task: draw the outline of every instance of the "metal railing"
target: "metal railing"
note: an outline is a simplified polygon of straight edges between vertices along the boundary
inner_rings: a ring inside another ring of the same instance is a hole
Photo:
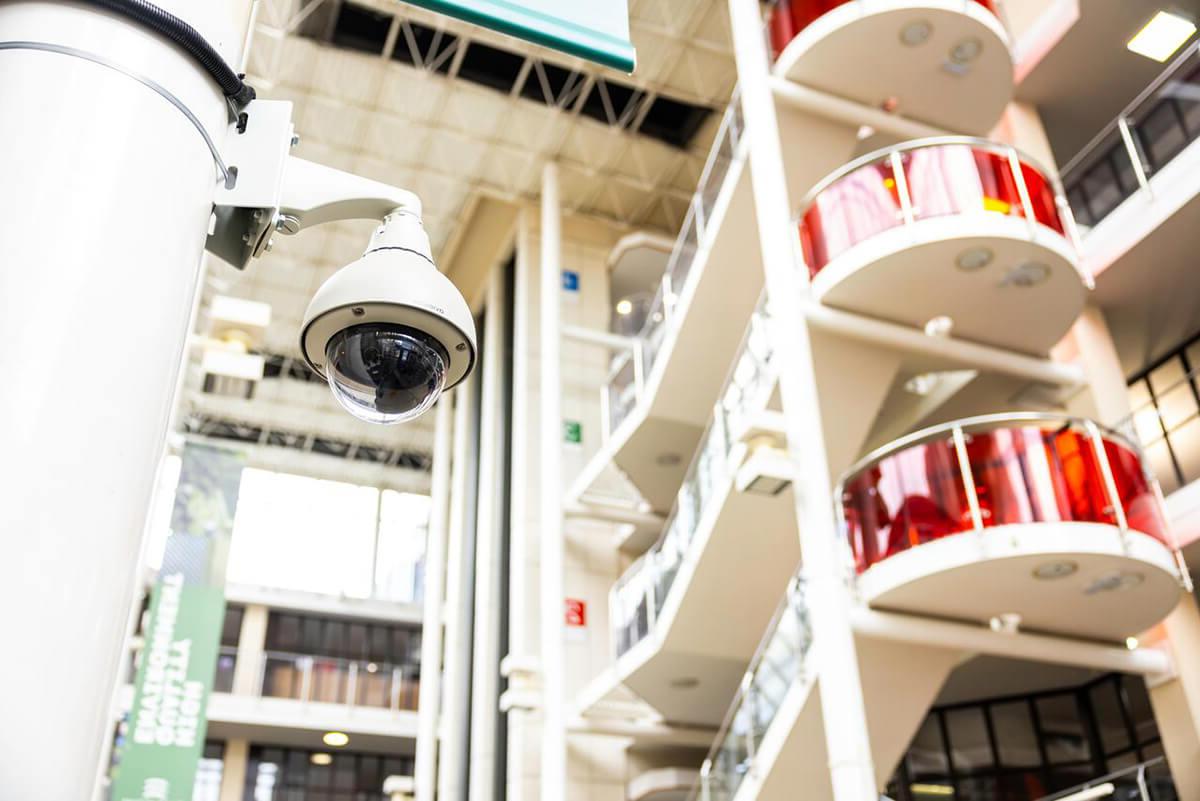
[[[1131,103],[1063,167],[1062,174],[1068,200],[1079,222],[1090,227],[1097,224],[1125,201],[1139,192],[1152,192],[1148,180],[1200,136],[1200,45],[1200,40],[1189,46]]]
[[[700,775],[689,796],[690,801],[731,801],[753,763],[768,729],[780,709],[789,690],[804,677],[805,660],[812,638],[805,596],[804,576],[798,574],[791,582],[743,678],[741,685],[701,768]]]
[[[605,441],[644,396],[644,380],[656,361],[673,320],[672,314],[692,272],[698,253],[707,247],[711,236],[713,214],[731,166],[738,157],[744,126],[738,93],[735,89],[717,133],[655,295],[651,302],[645,325],[636,336],[637,345],[614,355],[607,382],[602,392],[604,435]]]
[[[1117,801],[1178,801],[1179,797],[1169,770],[1164,758],[1160,757],[1096,778],[1059,792],[1042,797],[1037,801],[1103,801],[1108,798]]]
[[[761,304],[750,321],[737,358],[714,408],[713,415],[690,465],[671,514],[658,541],[618,579],[610,594],[610,610],[617,656],[621,656],[650,632],[663,608],[683,560],[689,550],[699,521],[708,508],[710,499],[719,482],[727,478],[732,465],[728,462],[736,433],[742,429],[746,416],[764,407],[774,382],[774,369],[766,308]]]
[[[263,654],[258,687],[261,697],[289,698],[301,701],[412,711],[416,711],[419,698],[419,667],[414,665],[401,666],[377,662],[269,651]]]

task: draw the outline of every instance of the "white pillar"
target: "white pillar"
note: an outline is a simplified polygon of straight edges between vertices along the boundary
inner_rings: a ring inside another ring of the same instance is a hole
[[[0,704],[6,724],[0,734],[0,784],[8,797],[70,801],[90,797],[104,738],[110,737],[105,704],[118,677],[122,640],[158,458],[162,449],[217,177],[212,157],[196,127],[170,102],[125,72],[74,56],[26,49],[2,49],[0,61],[0,271],[0,369],[9,386],[0,396],[0,530],[13,539],[0,566],[0,603],[9,611],[7,637],[23,644],[29,656],[0,664]],[[177,97],[220,144],[228,123],[226,102],[210,77],[178,48],[134,24],[93,8],[51,2],[0,4],[0,42],[38,42],[85,51],[152,80]],[[188,20],[234,64],[240,54],[249,0],[164,0],[161,5]]]
[[[259,604],[248,604],[244,608],[231,687],[232,694],[247,696],[261,696],[263,678],[265,670],[266,646],[266,637],[270,611],[266,606]]]
[[[561,801],[566,798],[566,740],[564,684],[564,550],[562,526],[562,479],[560,473],[562,429],[561,416],[560,351],[561,243],[561,214],[557,164],[550,162],[543,169],[541,208],[541,266],[539,326],[540,340],[539,354],[541,415],[540,458],[540,625],[542,685],[543,691],[541,769],[541,801]]]
[[[790,457],[798,468],[794,491],[804,565],[808,580],[806,595],[812,622],[814,643],[810,656],[818,677],[834,801],[874,801],[878,799],[853,633],[850,620],[851,599],[844,581],[845,567],[837,548],[838,536],[832,511],[833,491],[828,465],[808,327],[802,310],[800,272],[792,246],[793,228],[774,100],[768,81],[768,62],[758,0],[729,0],[732,35],[750,154],[749,161],[766,285],[774,321],[775,350],[780,360],[780,381]]]
[[[221,781],[218,797],[219,801],[240,801],[244,798],[246,774],[247,773],[249,744],[247,740],[239,738],[227,739],[224,748]]]
[[[437,733],[441,688],[444,597],[449,505],[453,414],[451,401],[447,398],[437,404],[431,487],[432,505],[427,537],[425,579],[424,617],[422,629],[422,648],[415,774],[416,801],[433,801],[436,787]]]

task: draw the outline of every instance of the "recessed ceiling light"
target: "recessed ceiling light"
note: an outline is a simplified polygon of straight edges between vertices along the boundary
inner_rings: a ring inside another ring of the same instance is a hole
[[[982,51],[983,46],[980,40],[975,38],[968,38],[958,43],[950,52],[950,58],[953,63],[961,65],[969,63],[977,58]]]
[[[932,31],[932,25],[927,21],[923,20],[919,20],[908,24],[901,30],[900,39],[904,45],[912,47],[918,46],[927,41]]]
[[[1045,281],[1050,276],[1050,269],[1047,265],[1037,262],[1027,262],[1011,269],[1004,278],[1002,285],[1010,285],[1023,288],[1032,287]]]
[[[1127,47],[1130,51],[1162,63],[1172,56],[1196,31],[1196,25],[1191,21],[1179,15],[1160,10],[1142,29],[1129,40]]]
[[[349,736],[343,732],[337,731],[331,731],[324,734],[322,739],[325,744],[331,747],[342,747],[348,744],[349,740]]]
[[[1033,576],[1038,579],[1047,580],[1051,580],[1063,578],[1071,575],[1078,571],[1078,566],[1075,562],[1067,561],[1057,561],[1043,564],[1034,569]]]
[[[992,251],[985,247],[975,247],[962,252],[956,259],[956,263],[959,268],[965,271],[974,271],[987,266],[993,260],[994,256]]]
[[[916,375],[906,381],[904,386],[905,390],[911,394],[919,396],[925,396],[929,394],[938,383],[938,377],[936,373],[925,373]]]
[[[630,314],[633,308],[632,303],[629,299],[621,299],[616,305],[616,313],[622,316],[626,316]]]
[[[1139,640],[1135,637],[1127,637],[1125,641],[1126,648],[1129,650],[1136,650],[1139,646]]]
[[[997,633],[1012,634],[1018,633],[1022,620],[1022,616],[1018,613],[1003,613],[994,617],[989,620],[989,627]]]
[[[330,754],[322,752],[317,752],[310,755],[310,762],[315,765],[324,766],[330,765],[332,762],[332,757]]]
[[[693,689],[699,685],[699,679],[695,677],[678,677],[669,682],[671,687],[677,689]]]
[[[680,454],[672,452],[659,453],[655,460],[658,466],[667,467],[677,466],[682,462],[682,458]]]

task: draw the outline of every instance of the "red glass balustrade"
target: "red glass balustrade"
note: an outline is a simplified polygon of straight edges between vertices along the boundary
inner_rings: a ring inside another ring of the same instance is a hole
[[[932,144],[897,151],[913,222],[947,216],[986,213],[1010,216],[1026,215],[1019,182],[1008,154],[972,144]],[[834,259],[851,248],[905,222],[901,192],[890,153],[831,181],[814,195],[800,218],[800,237],[806,262],[813,277]],[[1065,237],[1066,225],[1060,215],[1053,184],[1036,168],[1021,160],[1017,161],[1029,198],[1029,205],[1035,221]]]
[[[1118,521],[1107,490],[1103,464],[1087,431],[1072,424],[1050,429],[1034,424],[1021,424],[965,434],[965,449],[978,502],[982,526],[1063,522],[1089,522],[1116,525]],[[895,554],[922,544],[975,529],[965,483],[951,432],[882,457],[844,481],[842,498],[846,531],[858,573]],[[1102,436],[1104,454],[1129,527],[1168,544],[1165,523],[1156,493],[1146,476],[1138,453],[1119,439]]]
[[[772,10],[769,20],[770,40],[776,58],[792,39],[816,20],[831,11],[854,0],[778,0]],[[973,0],[995,15],[996,11],[993,0]]]

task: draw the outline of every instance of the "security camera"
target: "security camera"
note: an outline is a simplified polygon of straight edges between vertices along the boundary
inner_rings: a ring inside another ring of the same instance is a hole
[[[411,420],[428,410],[443,392],[461,382],[472,369],[476,356],[475,328],[469,307],[452,282],[435,267],[419,215],[402,207],[387,215],[374,233],[362,258],[339,270],[322,285],[309,303],[301,328],[301,352],[312,369],[327,380],[338,403],[354,416],[371,423],[394,424]]]
[[[391,424],[411,420],[430,408],[443,391],[461,382],[473,368],[476,357],[475,329],[469,306],[450,280],[436,269],[421,218],[421,201],[413,192],[289,155],[298,141],[291,121],[293,105],[285,101],[254,100],[228,134],[225,152],[237,170],[229,169],[233,181],[217,188],[207,249],[239,269],[270,250],[276,234],[292,236],[311,226],[348,219],[382,220],[362,257],[331,276],[314,295],[305,313],[300,334],[301,353],[311,368],[327,380],[338,403],[354,416],[371,423]]]

